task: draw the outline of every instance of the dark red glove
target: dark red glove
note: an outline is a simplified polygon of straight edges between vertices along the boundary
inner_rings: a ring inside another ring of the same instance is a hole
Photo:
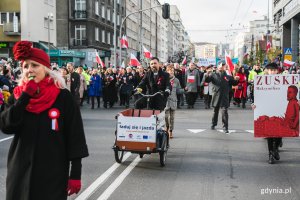
[[[80,190],[81,188],[81,180],[75,180],[69,179],[68,183],[68,187],[67,190],[68,196],[69,196],[75,193],[77,194]]]
[[[24,86],[23,89],[24,92],[28,94],[28,95],[32,97],[37,93],[38,89],[38,84],[33,80],[28,81]]]

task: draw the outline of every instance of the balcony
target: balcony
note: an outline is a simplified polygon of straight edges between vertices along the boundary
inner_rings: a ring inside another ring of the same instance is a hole
[[[88,44],[87,39],[73,39],[73,46],[87,46]]]
[[[85,10],[75,10],[74,9],[73,14],[74,19],[86,19],[87,17],[87,11]]]
[[[16,36],[17,36],[21,35],[21,24],[19,23],[15,23],[11,22],[9,23],[4,23],[3,26],[3,31],[5,35]]]

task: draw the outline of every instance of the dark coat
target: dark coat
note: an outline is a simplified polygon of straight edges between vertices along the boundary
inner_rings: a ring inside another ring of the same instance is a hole
[[[102,79],[97,73],[96,75],[92,75],[90,79],[90,84],[88,93],[89,91],[89,96],[93,96],[98,97],[102,96]]]
[[[167,89],[171,90],[170,82],[169,78],[169,74],[165,72],[160,68],[158,72],[158,74],[156,78],[154,78],[154,74],[151,70],[147,71],[144,77],[141,81],[139,85],[136,87],[141,88],[146,87],[149,94],[153,94],[160,91],[163,92]],[[155,109],[162,110],[165,108],[167,99],[166,97],[161,95],[157,95],[151,99],[150,106],[150,108]]]
[[[183,71],[179,69],[175,69],[174,73],[176,78],[179,80],[181,87],[182,88],[186,87],[185,86],[185,76],[183,72],[181,72]]]
[[[135,78],[132,73],[127,73],[125,74],[120,76],[119,78],[120,82],[119,80],[120,88],[120,94],[132,95],[130,94],[132,93],[135,81]]]
[[[80,75],[78,73],[74,72],[70,74],[71,84],[70,89],[71,93],[75,100],[78,106],[80,103],[80,92],[79,94],[80,86]]]
[[[233,77],[226,74],[226,72],[221,72],[223,73],[218,72],[216,73],[212,73],[208,76],[206,77],[205,82],[210,83],[208,82],[212,82],[212,106],[215,107],[223,107],[228,108],[229,106],[229,92],[231,89],[231,85],[237,85],[238,83],[238,81],[233,79]]]
[[[6,76],[2,75],[0,75],[0,88],[1,88],[5,85],[7,85],[9,87],[10,93],[12,91],[11,88],[12,90],[11,85],[11,84],[9,80]]]
[[[103,88],[103,101],[108,102],[109,102],[113,103],[118,101],[117,90],[116,86],[117,80],[116,75],[114,74],[105,74],[103,80],[104,85]]]
[[[71,89],[71,94],[74,96],[79,95],[80,83],[80,75],[78,73],[74,72],[70,74],[71,82],[71,86],[70,91]]]
[[[10,147],[8,157],[7,172],[6,189],[7,193],[6,200],[67,200],[67,191],[66,191],[69,174],[70,161],[76,159],[88,156],[88,151],[85,138],[82,120],[79,108],[76,104],[68,90],[64,89],[60,93],[51,108],[57,108],[60,112],[60,116],[58,120],[59,131],[52,130],[51,125],[52,120],[49,118],[48,109],[38,114],[31,113],[25,110],[30,98],[26,93],[23,93],[17,101],[11,96],[8,107],[0,114],[0,127],[4,134],[15,134]]]

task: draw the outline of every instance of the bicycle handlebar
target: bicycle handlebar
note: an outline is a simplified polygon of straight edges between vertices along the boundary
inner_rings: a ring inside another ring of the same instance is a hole
[[[157,92],[151,95],[147,95],[142,93],[137,92],[134,94],[140,94],[142,97],[149,98],[153,97],[159,94],[162,95],[164,94],[160,91],[158,92]]]

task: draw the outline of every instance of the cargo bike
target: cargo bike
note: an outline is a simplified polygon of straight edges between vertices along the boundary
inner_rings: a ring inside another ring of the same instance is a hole
[[[113,148],[116,162],[121,163],[123,158],[124,152],[129,152],[139,154],[140,158],[143,158],[144,154],[159,153],[160,163],[161,167],[165,166],[167,153],[169,146],[169,138],[168,133],[164,130],[165,124],[165,112],[160,110],[150,110],[149,107],[150,99],[157,95],[162,95],[162,92],[158,92],[152,95],[146,95],[141,93],[137,93],[143,97],[138,100],[134,103],[137,104],[141,100],[147,98],[147,109],[128,109],[118,113],[116,116],[117,121],[115,135],[115,142]]]

